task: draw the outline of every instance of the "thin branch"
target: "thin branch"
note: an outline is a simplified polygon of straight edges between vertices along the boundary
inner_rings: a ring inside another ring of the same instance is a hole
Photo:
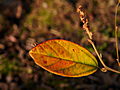
[[[92,46],[95,51],[95,52],[97,55],[100,61],[106,70],[107,70],[118,73],[120,74],[120,71],[115,70],[115,69],[110,68],[107,66],[105,64],[102,59],[95,46],[93,42],[89,39],[88,40]]]
[[[88,26],[88,19],[86,19],[84,12],[82,10],[82,6],[79,6],[77,10],[77,12],[78,12],[80,16],[80,20],[81,20],[83,24],[83,28],[86,32],[89,38],[88,40],[92,46],[99,59],[101,63],[101,64],[105,67],[101,69],[101,71],[106,72],[107,70],[118,73],[120,74],[120,71],[115,70],[106,66],[102,59],[102,55],[98,53],[98,52],[95,45],[94,44],[92,40],[92,34],[89,29]]]
[[[91,41],[93,40],[88,39],[89,42],[92,46],[99,59],[102,64],[104,67],[105,69],[106,66],[102,59],[95,46],[93,42]]]
[[[118,43],[118,33],[117,20],[117,12],[120,2],[119,0],[118,2],[115,9],[115,38],[116,44],[115,42],[116,46],[116,51],[117,59],[116,59],[119,66],[120,66],[119,56]]]

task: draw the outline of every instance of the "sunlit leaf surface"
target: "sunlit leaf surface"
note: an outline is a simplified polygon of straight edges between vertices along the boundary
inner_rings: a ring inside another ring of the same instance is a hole
[[[80,77],[89,75],[93,73],[97,70],[98,64],[97,60],[95,58],[89,51],[82,47],[77,44],[74,43],[66,40],[62,40],[56,39],[54,40],[49,40],[38,45],[31,50],[30,51],[29,53],[30,55],[34,60],[36,64],[48,71],[55,74],[68,77]]]

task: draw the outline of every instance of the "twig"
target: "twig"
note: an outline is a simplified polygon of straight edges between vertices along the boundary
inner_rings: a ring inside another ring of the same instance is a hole
[[[88,39],[89,42],[92,46],[99,59],[103,66],[106,67],[106,66],[103,61],[101,57],[96,48],[93,42],[91,41],[93,40]]]
[[[118,43],[118,33],[117,20],[117,12],[120,2],[120,0],[119,0],[116,6],[115,11],[115,38],[116,44],[115,42],[116,46],[116,51],[117,59],[116,59],[119,67],[120,65],[119,56]]]
[[[104,68],[101,69],[101,71],[106,72],[107,70],[118,73],[120,74],[120,71],[115,70],[106,66],[102,59],[102,55],[98,53],[98,52],[95,45],[94,44],[92,40],[92,34],[89,29],[88,26],[88,19],[86,19],[84,12],[82,10],[82,6],[79,6],[77,10],[77,12],[78,12],[80,16],[80,20],[81,20],[83,24],[83,28],[86,32],[89,38],[88,40],[92,46],[100,61]]]
[[[114,69],[110,68],[107,66],[105,64],[102,59],[95,46],[93,42],[89,39],[88,40],[92,46],[95,51],[95,52],[97,55],[100,61],[104,67],[104,69],[114,72],[119,73],[120,75],[120,71],[118,71]],[[104,72],[103,69],[102,71]]]

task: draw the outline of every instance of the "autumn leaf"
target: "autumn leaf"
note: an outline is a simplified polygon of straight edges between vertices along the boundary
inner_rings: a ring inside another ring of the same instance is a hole
[[[49,40],[38,45],[31,50],[30,51],[29,53],[30,55],[34,60],[36,64],[48,71],[55,74],[68,77],[80,77],[89,75],[93,73],[97,70],[98,64],[98,63],[96,59],[89,51],[82,47],[77,44],[74,43],[66,40],[62,40],[56,39],[54,40]]]

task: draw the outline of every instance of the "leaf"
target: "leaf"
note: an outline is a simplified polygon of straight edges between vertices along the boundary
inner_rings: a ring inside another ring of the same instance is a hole
[[[38,45],[31,50],[29,52],[30,55],[34,60],[36,64],[48,71],[55,74],[68,77],[80,77],[89,75],[93,73],[97,70],[98,64],[97,60],[96,59],[89,51],[75,43],[65,40],[53,39],[55,40],[49,40]]]

